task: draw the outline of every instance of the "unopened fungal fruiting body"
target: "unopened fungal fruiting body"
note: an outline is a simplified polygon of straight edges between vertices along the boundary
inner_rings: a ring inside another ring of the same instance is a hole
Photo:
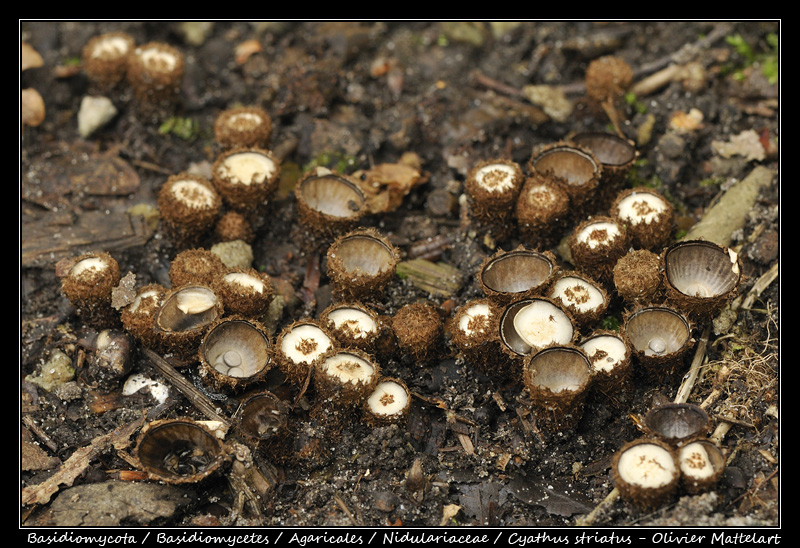
[[[111,327],[119,323],[119,314],[111,307],[112,291],[118,284],[121,278],[121,271],[118,263],[111,255],[105,252],[90,252],[79,256],[62,280],[62,291],[75,308],[78,315],[87,323],[98,328]]]
[[[266,148],[272,133],[272,119],[264,109],[253,106],[242,106],[224,110],[216,118],[214,128],[215,138],[220,145],[227,149],[242,147],[251,147]]]
[[[209,326],[200,344],[198,353],[200,365],[200,376],[216,389],[225,389],[240,390],[263,379],[272,364],[272,351],[271,342],[265,328],[258,321],[238,315],[231,315],[217,320]]]
[[[350,405],[359,403],[370,394],[375,387],[380,377],[380,368],[371,355],[358,349],[332,349],[327,352],[322,359],[316,362],[314,366],[314,385],[321,396],[336,404]]]
[[[614,265],[628,251],[629,241],[625,225],[613,218],[605,216],[598,216],[589,219],[578,225],[569,238],[568,243],[573,262],[579,270],[590,273],[594,278],[605,281],[611,279]]]
[[[589,98],[599,104],[613,103],[621,98],[633,82],[634,74],[629,64],[619,57],[609,55],[598,58],[589,63],[585,75],[586,93]]]
[[[202,177],[185,173],[170,176],[159,192],[157,203],[161,218],[168,234],[172,239],[177,248],[184,249],[195,246],[214,224],[219,215],[222,204],[221,198],[210,182]]]
[[[192,283],[210,286],[218,279],[227,272],[227,268],[218,255],[204,248],[191,248],[179,252],[170,263],[169,276],[172,287],[176,287]]]
[[[379,295],[394,276],[399,255],[395,247],[375,229],[370,228],[352,231],[337,238],[330,246],[327,253],[327,273],[331,280],[335,297],[339,299],[356,300],[368,299]]]
[[[630,343],[636,359],[644,371],[658,378],[664,378],[675,373],[683,364],[683,358],[696,342],[692,336],[692,325],[686,316],[673,308],[662,306],[651,306],[638,309],[626,315],[621,331]]]
[[[632,367],[632,354],[628,341],[618,333],[600,330],[593,333],[579,344],[591,363],[593,374],[593,385],[606,394],[612,394],[624,389],[631,373]]]
[[[550,247],[560,236],[570,218],[569,208],[570,204],[569,194],[561,185],[539,174],[534,174],[526,179],[517,200],[515,214],[520,232],[526,244],[535,248],[544,249]]]
[[[367,352],[372,352],[375,348],[376,342],[380,334],[379,318],[375,312],[364,304],[357,302],[343,302],[330,305],[320,314],[320,323],[325,326],[335,339],[338,346],[342,348],[358,348]]]
[[[133,38],[125,32],[112,32],[93,37],[82,50],[82,60],[83,68],[91,84],[97,87],[97,91],[105,93],[112,89],[124,79],[128,69],[128,59],[135,46]]]
[[[150,479],[171,484],[182,484],[199,482],[214,473],[223,463],[227,457],[222,441],[211,431],[199,422],[188,419],[154,421],[145,425],[138,439],[134,454],[140,469],[147,473]]]
[[[260,318],[266,314],[274,296],[274,290],[269,276],[252,268],[242,269],[231,269],[231,270],[220,276],[213,282],[212,286],[216,294],[222,299],[226,312],[230,314],[237,314],[251,318]]]
[[[136,98],[140,106],[149,107],[166,106],[176,101],[183,78],[185,66],[184,56],[179,50],[167,44],[158,42],[151,42],[135,48],[129,59],[127,77]]]
[[[545,146],[534,152],[529,163],[529,170],[531,174],[538,174],[553,181],[562,186],[570,197],[571,213],[581,215],[594,212],[596,204],[592,203],[602,176],[602,165],[596,157],[589,151],[571,143],[565,142],[558,142]]]
[[[680,309],[688,312],[690,316],[697,318],[708,318],[719,312],[734,296],[742,278],[742,270],[740,261],[735,251],[704,240],[691,240],[677,243],[664,251],[663,256],[667,299]]]
[[[501,238],[511,225],[510,220],[513,214],[515,204],[524,181],[524,175],[519,165],[511,160],[499,159],[493,159],[478,163],[470,171],[465,182],[465,190],[471,198],[473,213],[478,220],[489,225],[502,232]]]
[[[347,176],[327,171],[312,171],[298,181],[295,191],[300,223],[314,235],[327,239],[332,239],[356,228],[360,220],[367,212],[366,198],[356,183]]]
[[[719,447],[710,440],[706,439],[698,439],[688,442],[679,448],[678,453],[681,475],[681,484],[686,492],[690,494],[698,494],[709,489],[719,481],[725,469],[725,457]]]
[[[298,386],[303,386],[315,363],[321,359],[334,345],[331,335],[315,320],[303,319],[294,322],[284,328],[277,338],[275,349],[276,363],[287,379],[292,383]]]
[[[450,341],[467,362],[487,374],[498,375],[502,376],[505,370],[503,366],[509,362],[502,357],[497,336],[498,326],[501,310],[495,302],[488,298],[470,300],[459,308],[451,318],[446,322],[445,329]]]
[[[152,348],[156,345],[157,337],[155,331],[155,318],[161,306],[166,290],[161,284],[148,284],[139,289],[133,301],[121,310],[120,317],[124,328],[146,347]]]
[[[676,491],[679,485],[680,471],[675,451],[662,441],[643,438],[628,443],[619,450],[613,458],[611,472],[614,485],[620,493],[621,497],[645,511],[652,511],[667,501]]]
[[[158,344],[163,351],[176,353],[180,358],[196,357],[197,348],[208,326],[221,317],[224,311],[222,302],[208,286],[194,284],[188,284],[173,289],[166,293],[155,320],[156,335]]]
[[[560,429],[574,427],[582,417],[584,401],[592,379],[592,367],[585,353],[580,348],[570,345],[554,345],[535,352],[525,359],[523,374],[523,381],[530,394],[539,426],[548,429],[552,427]]]
[[[368,396],[363,405],[363,417],[366,422],[374,426],[380,426],[399,423],[407,418],[411,403],[411,395],[409,389],[401,379],[388,377],[383,377],[377,384],[372,392]]]
[[[276,190],[279,178],[280,168],[278,160],[267,150],[258,148],[248,148],[240,147],[222,153],[216,160],[212,167],[212,183],[228,206],[238,211],[255,211],[266,205]]]
[[[443,323],[435,306],[428,302],[417,302],[403,306],[392,319],[392,326],[397,339],[397,344],[402,352],[421,364],[427,363],[441,351],[440,345],[443,337]]]
[[[661,257],[653,252],[643,249],[634,249],[618,259],[613,269],[613,282],[619,296],[631,303],[642,303],[655,302],[659,293],[662,289]]]
[[[511,251],[498,250],[494,255],[485,259],[478,272],[478,276],[481,287],[485,295],[501,305],[506,304],[512,301],[539,295],[551,280],[557,268],[555,257],[549,252],[543,252],[527,249],[520,246]]]
[[[214,235],[216,240],[220,242],[228,242],[237,240],[241,240],[249,244],[253,242],[255,235],[252,225],[248,219],[239,212],[230,210],[224,213],[218,219],[214,229]]]
[[[633,247],[644,249],[660,249],[669,243],[674,226],[674,208],[664,197],[654,190],[643,188],[626,189],[619,193],[615,199],[610,209],[611,216],[615,217],[625,224]]]
[[[634,143],[629,140],[614,134],[603,132],[583,132],[573,136],[570,141],[587,150],[591,151],[601,163],[603,167],[600,187],[597,196],[599,202],[603,208],[612,201],[617,193],[624,187],[628,173],[633,166],[639,156]]]
[[[580,327],[590,325],[598,321],[608,308],[609,298],[604,288],[590,277],[578,272],[562,272],[556,276],[548,292],[549,297],[560,304],[571,313],[576,325]]]
[[[651,435],[660,439],[673,446],[678,446],[688,440],[705,434],[711,425],[710,418],[704,409],[691,403],[669,403],[655,406],[647,412],[644,423]]]

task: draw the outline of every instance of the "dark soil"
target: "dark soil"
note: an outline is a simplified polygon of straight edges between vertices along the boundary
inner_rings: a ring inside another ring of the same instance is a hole
[[[459,270],[459,284],[447,294],[431,294],[407,278],[396,277],[372,305],[388,318],[406,304],[426,299],[437,306],[443,320],[467,300],[482,296],[475,272],[486,256],[524,244],[515,228],[500,236],[475,222],[461,197],[466,173],[478,161],[505,155],[526,168],[534,149],[583,130],[615,130],[607,114],[586,96],[583,77],[591,60],[610,54],[628,62],[638,82],[674,62],[693,63],[694,75],[667,81],[632,101],[618,100],[619,131],[637,144],[640,158],[627,184],[653,186],[669,198],[677,211],[677,238],[698,222],[723,192],[762,165],[775,173],[727,244],[738,251],[746,277],[739,290],[743,297],[779,261],[778,87],[764,75],[778,22],[735,23],[675,22],[528,22],[494,33],[490,24],[216,22],[196,41],[177,23],[23,22],[20,36],[43,57],[43,65],[21,73],[21,87],[38,89],[47,110],[44,123],[21,131],[21,244],[20,303],[21,487],[29,490],[65,474],[50,495],[20,508],[24,526],[426,526],[451,525],[571,527],[589,522],[597,527],[650,526],[779,527],[779,284],[771,282],[723,334],[711,334],[702,373],[688,399],[698,405],[710,397],[711,433],[730,418],[721,445],[727,458],[726,473],[710,491],[692,497],[682,492],[650,513],[619,499],[600,505],[613,488],[609,468],[613,455],[626,442],[644,436],[639,419],[653,406],[673,399],[694,356],[691,352],[675,375],[656,380],[639,373],[617,394],[591,393],[576,427],[554,432],[537,427],[527,392],[516,379],[485,374],[445,343],[434,361],[421,365],[399,350],[383,359],[383,373],[404,379],[415,396],[407,424],[372,428],[356,412],[318,417],[312,385],[292,413],[323,442],[320,450],[298,459],[250,446],[253,463],[267,481],[260,490],[229,462],[217,473],[197,484],[166,485],[140,480],[130,458],[139,427],[152,418],[209,418],[175,388],[161,405],[146,391],[123,397],[120,382],[103,391],[85,379],[93,333],[62,293],[57,264],[88,250],[108,250],[138,285],[155,282],[169,286],[168,269],[177,249],[155,221],[148,224],[128,213],[133,206],[154,205],[157,192],[169,175],[193,168],[206,171],[220,150],[212,132],[216,115],[235,104],[260,105],[274,118],[271,148],[283,158],[281,185],[252,242],[253,265],[273,277],[287,304],[270,325],[274,333],[298,318],[318,315],[332,300],[325,268],[327,244],[310,238],[298,223],[292,187],[302,171],[321,164],[350,173],[400,161],[406,152],[418,155],[424,176],[397,208],[363,220],[389,237],[407,260],[420,255]],[[163,40],[185,53],[186,69],[178,104],[147,111],[123,85],[108,94],[119,111],[112,121],[85,139],[78,136],[77,118],[83,97],[95,91],[76,61],[90,37],[114,30],[126,30],[138,44]],[[564,88],[574,110],[562,121],[520,92],[532,83]],[[48,389],[32,382],[59,351],[68,356],[77,374]],[[191,363],[179,371],[230,418],[242,397],[208,389]],[[714,142],[728,142],[747,130],[757,133],[763,156],[720,155]],[[131,372],[169,384],[134,340]],[[298,390],[271,378],[265,387],[291,401]],[[622,322],[623,304],[615,298],[603,326]],[[128,434],[102,446],[97,440],[132,425]],[[673,116],[701,112],[678,132]],[[174,120],[189,121],[189,134],[179,132]],[[79,449],[101,447],[81,462]],[[225,441],[247,447],[232,431]],[[210,235],[198,245],[208,248],[216,242]],[[688,57],[685,45],[703,45]],[[734,36],[751,49],[735,48]],[[732,373],[720,381],[722,365]]]

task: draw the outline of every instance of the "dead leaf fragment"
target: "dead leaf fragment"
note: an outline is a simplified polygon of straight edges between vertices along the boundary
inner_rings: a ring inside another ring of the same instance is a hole
[[[386,163],[377,165],[367,170],[359,170],[353,174],[367,200],[367,208],[371,214],[388,212],[396,209],[401,205],[403,198],[418,186],[426,182],[428,178],[422,171],[418,156],[413,153],[405,153],[398,163]]]
[[[45,106],[42,98],[38,91],[32,88],[26,88],[21,91],[21,120],[23,124],[34,127],[38,126],[44,121],[45,115]]]
[[[461,506],[454,504],[448,504],[443,508],[443,512],[442,519],[439,526],[446,526],[451,524],[451,520],[454,519],[461,509]]]
[[[760,136],[755,130],[746,130],[732,137],[727,142],[717,141],[712,141],[712,148],[716,154],[726,158],[730,158],[735,155],[744,157],[748,160],[762,161],[766,156],[764,147]]]

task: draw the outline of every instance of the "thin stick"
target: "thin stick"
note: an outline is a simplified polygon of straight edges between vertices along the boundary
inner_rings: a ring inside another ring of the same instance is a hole
[[[700,368],[704,360],[710,334],[711,326],[709,323],[705,328],[696,348],[695,353],[689,372],[680,387],[675,398],[675,403],[685,403],[690,395],[700,371]]]

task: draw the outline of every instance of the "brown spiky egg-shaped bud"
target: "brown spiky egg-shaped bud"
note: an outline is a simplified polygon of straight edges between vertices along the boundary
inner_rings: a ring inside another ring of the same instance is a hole
[[[569,271],[557,274],[548,291],[548,296],[570,312],[577,327],[584,327],[593,324],[598,321],[607,310],[609,303],[609,298],[604,288],[597,282],[590,277],[580,272]]]
[[[580,270],[587,273],[596,279],[606,281],[611,279],[613,274],[613,268],[620,257],[626,254],[629,248],[629,242],[625,225],[613,218],[605,216],[598,216],[586,220],[577,226],[569,237],[568,244],[573,263]]]
[[[571,143],[562,141],[546,145],[534,151],[529,163],[529,171],[531,175],[538,174],[555,182],[563,187],[569,196],[573,215],[582,215],[596,211],[593,201],[601,179],[603,168],[600,162],[590,151]]]
[[[608,55],[593,60],[588,66],[585,74],[586,94],[592,100],[598,103],[614,102],[621,99],[633,82],[634,74],[629,64],[619,57]]]
[[[177,49],[168,44],[159,42],[150,42],[135,48],[129,58],[127,76],[128,81],[140,106],[151,107],[171,104],[177,99],[183,78],[185,67],[184,55]]]
[[[686,492],[692,495],[701,493],[709,489],[718,482],[724,472],[726,460],[722,451],[712,440],[700,438],[686,443],[678,449],[678,458],[681,474],[681,485]]]
[[[314,385],[319,395],[337,405],[342,405],[346,406],[361,403],[374,389],[380,377],[380,367],[371,355],[361,350],[354,348],[337,349],[332,348],[319,360],[315,364],[313,369]]]
[[[121,310],[120,315],[123,327],[146,347],[151,348],[155,346],[157,339],[155,332],[155,318],[161,306],[166,290],[161,284],[148,284],[139,289],[132,302]]]
[[[669,500],[679,487],[680,470],[676,454],[672,447],[659,440],[642,438],[625,444],[614,456],[611,469],[612,481],[623,499],[646,511],[653,511]]]
[[[659,293],[662,289],[661,257],[648,250],[642,249],[638,250],[632,250],[618,260],[613,269],[613,282],[618,294],[626,301],[634,303],[642,303],[655,302]]]
[[[248,439],[260,442],[272,442],[288,435],[287,428],[290,412],[289,408],[281,399],[271,392],[267,391],[262,391],[248,395],[241,404],[235,415],[235,423],[238,430]]]
[[[643,188],[625,189],[617,195],[610,209],[610,215],[619,219],[625,224],[631,241],[631,245],[635,247],[649,250],[662,248],[669,243],[674,226],[674,208],[661,194],[654,190]]]
[[[493,159],[480,162],[471,169],[465,181],[465,189],[471,201],[473,215],[478,221],[493,227],[501,232],[501,236],[505,235],[511,225],[510,220],[513,214],[516,201],[524,181],[524,175],[520,167],[517,163],[507,159]]]
[[[524,240],[528,245],[542,249],[550,247],[560,237],[570,218],[569,208],[570,204],[569,194],[561,185],[539,174],[534,174],[526,179],[516,203],[515,215],[520,232]]]
[[[400,423],[407,419],[411,403],[411,394],[405,383],[401,379],[392,377],[385,377],[380,379],[373,391],[369,394],[364,402],[362,416],[366,423],[376,427]]]
[[[227,211],[219,217],[214,229],[214,235],[217,241],[226,242],[241,240],[249,244],[253,242],[255,235],[252,225],[246,217],[237,211]]]
[[[210,286],[220,277],[227,272],[227,268],[218,255],[204,248],[191,248],[179,252],[170,263],[169,276],[172,287],[176,287],[192,283]]]
[[[620,334],[612,331],[598,330],[590,335],[579,344],[589,359],[592,365],[593,385],[602,392],[606,394],[618,393],[626,387],[632,371],[632,352],[628,341]]]
[[[222,204],[221,198],[208,180],[202,177],[185,173],[170,176],[160,190],[157,201],[158,207],[164,227],[178,249],[190,248],[197,244],[213,225],[219,214]]]
[[[216,118],[214,128],[215,138],[220,145],[225,148],[250,147],[266,148],[273,130],[272,119],[264,109],[254,106],[239,106],[222,111]]]
[[[706,434],[711,425],[710,418],[705,410],[699,406],[686,402],[681,403],[667,403],[655,406],[648,411],[644,419],[644,424],[649,434],[675,447],[683,444],[688,440]]]
[[[443,338],[443,323],[437,309],[431,302],[421,301],[405,305],[392,317],[392,327],[397,339],[398,347],[403,353],[419,363],[423,364],[427,363],[439,354],[441,350],[440,346]]]
[[[212,431],[199,421],[188,419],[165,419],[151,422],[143,427],[134,450],[134,456],[140,469],[148,474],[149,478],[169,484],[185,484],[199,482],[214,473],[225,461],[227,457],[222,440]]]
[[[573,342],[576,332],[570,315],[562,308],[544,296],[514,302],[505,307],[498,326],[500,346],[503,353],[510,362],[508,366],[513,378],[520,379],[523,371],[523,363],[525,357],[545,347],[556,344],[565,345]]]
[[[88,252],[78,257],[61,280],[61,285],[63,293],[76,309],[77,314],[88,324],[99,328],[115,326],[119,321],[119,315],[112,305],[112,291],[119,283],[121,279],[121,271],[118,263],[108,252]]]
[[[327,273],[332,283],[334,295],[337,299],[354,300],[368,299],[379,295],[395,275],[396,266],[399,259],[399,252],[383,235],[373,228],[353,230],[337,238],[330,246],[327,253]]]
[[[131,36],[123,32],[110,32],[93,37],[84,47],[82,51],[82,61],[83,69],[91,83],[101,92],[107,92],[113,88],[125,78],[128,68],[128,59],[135,46],[135,42]]]
[[[327,328],[334,338],[338,346],[342,348],[358,348],[367,352],[373,352],[380,333],[380,321],[377,314],[370,308],[362,303],[356,302],[342,302],[329,305],[320,315],[320,323]]]
[[[585,353],[581,349],[570,344],[548,346],[524,358],[523,381],[531,397],[538,426],[547,430],[570,428],[576,426],[583,414],[583,404],[592,380],[592,367]]]
[[[264,207],[272,197],[277,187],[280,171],[279,161],[267,150],[258,148],[251,148],[239,147],[219,154],[212,167],[212,183],[228,206],[238,211],[254,211]]]
[[[272,366],[272,345],[265,327],[256,320],[237,315],[233,315],[218,319],[209,326],[199,346],[198,355],[200,364],[199,372],[204,381],[218,390],[242,390],[247,386],[262,380]]]
[[[466,362],[476,367],[486,374],[501,376],[506,372],[504,365],[509,362],[502,358],[497,335],[501,309],[494,301],[488,298],[469,300],[454,313],[447,321],[445,325],[445,331],[451,343]]]
[[[174,353],[181,358],[187,358],[196,356],[198,346],[207,328],[215,321],[223,315],[224,311],[222,302],[209,287],[197,284],[187,284],[168,291],[165,295],[161,306],[156,316],[155,323],[156,335],[159,347],[165,351]]]
[[[603,132],[582,132],[571,137],[570,141],[585,149],[590,150],[601,163],[603,167],[600,187],[597,196],[600,206],[599,210],[605,209],[611,202],[619,191],[625,186],[627,175],[639,157],[639,153],[634,143],[629,140],[614,134]]]
[[[730,249],[705,240],[687,240],[673,245],[663,252],[663,266],[667,300],[677,308],[685,311],[694,318],[708,318],[718,313],[736,294],[742,279],[742,266],[737,253]]]
[[[266,314],[274,296],[274,289],[269,276],[252,268],[234,268],[219,277],[212,283],[212,287],[217,295],[222,299],[227,313],[232,314],[238,314],[250,318],[260,318]]]
[[[539,295],[551,280],[557,269],[555,256],[547,251],[542,252],[529,249],[520,246],[510,251],[499,250],[493,255],[484,260],[478,272],[479,283],[485,295],[501,305],[507,304],[512,301]]]
[[[275,348],[276,363],[288,381],[297,386],[303,386],[310,374],[316,362],[320,360],[335,345],[329,332],[316,321],[311,319],[300,319],[285,327],[277,337]]]
[[[662,380],[672,375],[683,366],[683,359],[695,343],[692,333],[693,326],[685,315],[674,309],[663,306],[650,306],[637,309],[627,314],[621,330],[631,345],[636,360],[643,371],[657,379]]]
[[[347,176],[320,169],[307,173],[298,182],[295,189],[295,195],[300,223],[312,234],[329,240],[356,228],[364,215],[368,212],[366,198],[359,185]]]

